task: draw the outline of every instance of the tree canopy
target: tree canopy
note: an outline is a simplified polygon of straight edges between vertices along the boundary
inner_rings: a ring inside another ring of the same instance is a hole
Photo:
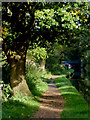
[[[58,44],[71,46],[72,47],[71,43],[78,43],[77,36],[80,41],[79,45],[84,43],[82,38],[82,43],[80,37],[84,34],[85,38],[86,37],[88,36],[89,22],[89,18],[88,3],[82,2],[77,3],[77,2],[28,2],[19,2],[21,3],[15,2],[3,2],[2,5],[2,20],[3,18],[2,25],[3,29],[2,30],[2,34],[3,38],[2,42],[3,42],[2,46],[5,53],[7,57],[7,59],[10,65],[11,69],[10,79],[11,87],[14,88],[18,86],[21,88],[20,85],[25,78],[25,65],[27,49],[34,48],[35,46],[36,45],[42,47],[47,47],[49,48],[52,43],[57,42]],[[18,76],[17,74],[18,71]]]

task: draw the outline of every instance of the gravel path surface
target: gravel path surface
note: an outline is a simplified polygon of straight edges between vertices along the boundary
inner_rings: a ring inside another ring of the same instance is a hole
[[[31,119],[33,120],[32,118],[36,119],[34,118],[40,118],[38,119],[43,118],[45,119],[46,117],[46,119],[49,118],[49,119],[52,118],[56,119],[54,118],[60,118],[60,115],[63,110],[65,102],[64,98],[62,97],[58,89],[53,82],[54,78],[58,77],[56,76],[52,75],[54,76],[50,76],[53,78],[49,84],[48,83],[49,89],[41,96],[43,99],[43,101],[39,104],[41,104],[39,110],[37,111]]]

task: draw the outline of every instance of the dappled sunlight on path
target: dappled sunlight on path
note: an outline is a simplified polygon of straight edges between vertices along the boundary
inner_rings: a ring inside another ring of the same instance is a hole
[[[44,99],[42,101],[39,109],[32,118],[60,118],[60,115],[63,110],[65,102],[65,101],[61,95],[58,89],[53,82],[53,80],[48,84],[49,88],[41,97]],[[55,78],[55,76],[52,77]]]

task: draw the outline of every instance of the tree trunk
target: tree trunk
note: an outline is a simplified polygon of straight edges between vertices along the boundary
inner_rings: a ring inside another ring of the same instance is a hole
[[[15,3],[13,6],[12,3],[8,3],[2,5],[5,9],[5,13],[3,10],[3,19],[6,23],[5,23],[3,22],[3,42],[2,46],[5,53],[7,57],[7,60],[10,65],[10,81],[11,87],[14,91],[14,95],[15,94],[17,90],[17,92],[29,95],[31,95],[31,94],[28,87],[26,82],[25,69],[26,54],[29,44],[29,42],[32,34],[31,30],[32,31],[35,25],[35,17],[34,12],[35,14],[35,9],[36,3],[32,4],[28,2],[26,3]],[[27,20],[28,18],[26,14],[27,13],[31,14],[30,15],[30,20],[29,18],[28,23],[27,25]],[[13,35],[8,38],[7,34],[11,34]],[[12,13],[11,17],[8,12],[9,9],[11,14]],[[16,33],[18,34],[16,34],[14,38],[14,35]],[[9,25],[9,27],[8,28],[6,27]],[[8,23],[8,25],[5,24]],[[22,9],[24,10],[19,10]],[[6,28],[7,28],[7,30],[5,29]]]
[[[12,59],[11,64],[10,62],[11,66],[10,64],[11,68],[10,75],[10,81],[11,87],[14,91],[14,96],[16,93],[16,92],[24,94],[31,95],[31,93],[26,82],[25,67],[25,60],[22,60],[16,61]]]
[[[40,67],[40,68],[44,70],[45,68],[45,60],[41,60]]]

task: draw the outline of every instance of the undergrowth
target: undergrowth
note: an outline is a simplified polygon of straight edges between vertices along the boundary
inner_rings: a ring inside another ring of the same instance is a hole
[[[36,67],[37,66],[29,65],[28,67],[27,65],[26,71],[27,83],[30,90],[34,96],[39,96],[45,91],[49,88],[48,87],[47,83],[43,81],[43,78],[47,76],[45,76],[47,73],[41,69]],[[45,79],[47,79],[46,77]]]

